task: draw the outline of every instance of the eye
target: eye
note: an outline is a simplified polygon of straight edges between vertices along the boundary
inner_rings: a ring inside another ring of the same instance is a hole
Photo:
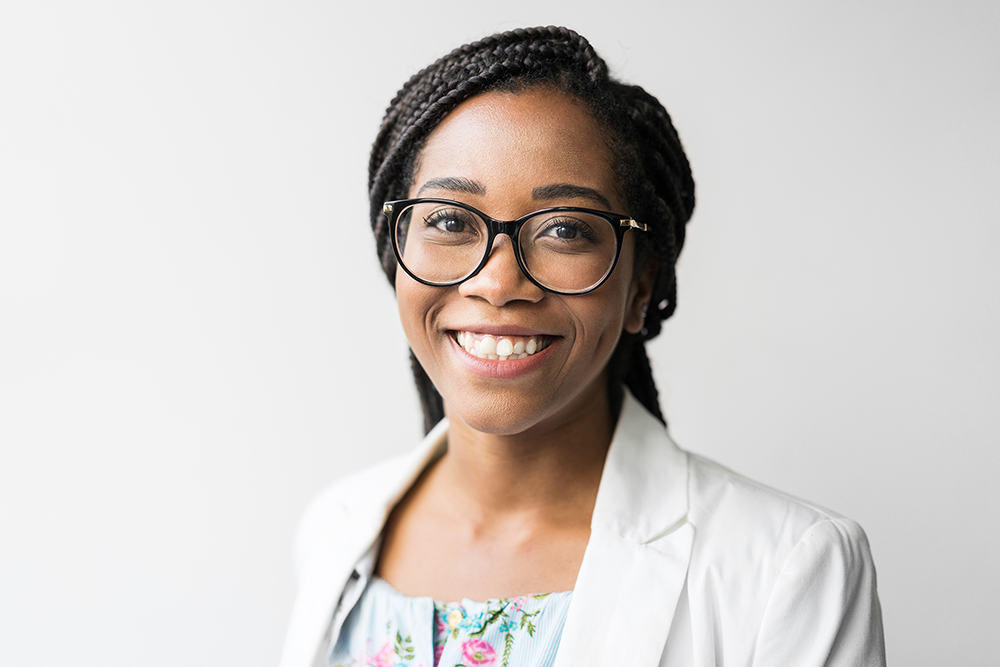
[[[552,226],[548,231],[548,234],[562,239],[575,239],[581,233],[579,229],[572,225],[560,223]]]
[[[460,234],[471,230],[472,225],[467,212],[461,209],[455,208],[443,208],[434,211],[424,218],[425,225],[445,233],[454,234]]]
[[[577,219],[565,217],[548,219],[539,234],[539,237],[544,237],[566,241],[578,241],[593,240],[595,236],[593,228],[584,221]]]

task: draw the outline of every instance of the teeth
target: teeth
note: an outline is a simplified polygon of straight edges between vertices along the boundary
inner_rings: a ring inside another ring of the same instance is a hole
[[[497,352],[497,341],[491,336],[484,336],[479,343],[479,352],[489,355],[495,355]]]
[[[496,345],[496,353],[501,356],[508,356],[513,353],[514,347],[513,343],[508,339],[501,339]]]
[[[522,359],[546,348],[552,340],[545,336],[527,338],[508,336],[480,335],[467,331],[460,331],[455,333],[455,339],[462,348],[471,355],[484,359],[504,361]]]

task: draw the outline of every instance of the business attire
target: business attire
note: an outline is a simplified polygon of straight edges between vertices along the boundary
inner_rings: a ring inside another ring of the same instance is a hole
[[[677,448],[662,425],[627,391],[598,490],[589,540],[565,618],[553,666],[626,665],[633,667],[783,666],[810,667],[882,666],[886,661],[873,561],[863,530],[850,519],[760,485],[707,460]],[[371,577],[379,538],[389,513],[427,465],[445,451],[448,424],[446,420],[434,428],[415,451],[335,483],[311,502],[300,527],[295,550],[299,587],[280,667],[313,667],[323,665]]]

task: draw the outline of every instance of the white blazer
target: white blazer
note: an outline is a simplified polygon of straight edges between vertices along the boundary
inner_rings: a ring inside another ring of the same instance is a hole
[[[588,541],[554,667],[605,665],[640,667],[777,666],[788,667],[884,666],[884,643],[874,567],[864,532],[854,521],[747,480],[714,463],[678,449],[661,424],[627,393],[600,483]],[[338,600],[358,561],[376,542],[388,515],[427,464],[446,448],[447,422],[440,423],[413,452],[332,484],[310,504],[299,529],[296,558],[299,587],[280,667],[313,667],[325,645]]]

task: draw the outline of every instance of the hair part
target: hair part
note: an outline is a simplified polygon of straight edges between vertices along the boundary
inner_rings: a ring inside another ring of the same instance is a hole
[[[382,207],[384,201],[407,198],[419,165],[419,155],[429,135],[445,116],[465,100],[490,90],[516,94],[534,87],[549,87],[580,101],[595,119],[607,139],[620,191],[632,217],[648,225],[649,232],[637,235],[637,272],[655,262],[656,277],[642,332],[634,335],[623,331],[608,366],[609,397],[616,415],[623,384],[657,418],[664,421],[644,342],[659,334],[663,321],[672,315],[676,306],[676,261],[685,239],[685,228],[694,208],[694,184],[687,158],[666,109],[642,88],[611,79],[607,66],[587,40],[570,29],[552,26],[508,31],[459,47],[410,78],[390,103],[373,147],[369,164],[370,217],[380,261],[391,284],[395,284],[396,264]],[[444,416],[443,400],[411,350],[412,367],[428,431]]]

